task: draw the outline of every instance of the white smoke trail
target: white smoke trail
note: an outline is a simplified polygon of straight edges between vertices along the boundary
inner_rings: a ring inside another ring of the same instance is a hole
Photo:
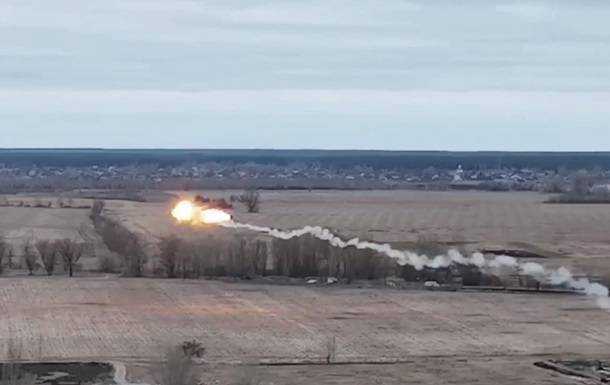
[[[564,267],[553,270],[548,270],[539,263],[531,262],[520,262],[515,258],[504,255],[497,256],[493,259],[487,259],[480,253],[474,253],[469,257],[462,255],[459,251],[452,249],[445,255],[439,255],[431,258],[425,255],[420,255],[414,252],[394,249],[388,244],[382,244],[366,241],[362,241],[358,238],[343,240],[328,230],[319,226],[306,226],[300,229],[285,231],[262,226],[233,222],[224,222],[219,225],[227,228],[244,229],[267,234],[273,237],[286,240],[305,235],[310,235],[316,238],[327,241],[332,246],[341,248],[352,247],[359,249],[368,249],[376,251],[393,259],[401,266],[409,265],[418,270],[425,268],[435,269],[448,267],[455,264],[470,266],[474,266],[481,270],[490,269],[499,269],[504,267],[516,269],[521,273],[535,278],[540,281],[546,282],[556,285],[564,285],[590,296],[596,297],[596,301],[599,307],[610,310],[609,289],[601,284],[591,282],[586,278],[574,279],[570,271]]]

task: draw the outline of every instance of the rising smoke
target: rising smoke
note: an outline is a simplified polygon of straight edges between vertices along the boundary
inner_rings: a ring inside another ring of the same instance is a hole
[[[307,235],[326,241],[332,246],[341,248],[352,247],[359,249],[370,249],[385,255],[395,260],[401,266],[409,265],[418,270],[425,268],[438,269],[456,265],[474,266],[481,270],[496,270],[504,268],[516,269],[521,273],[535,278],[540,281],[550,283],[554,285],[565,285],[595,298],[598,306],[604,309],[610,310],[609,289],[601,284],[591,282],[586,278],[575,279],[569,270],[564,267],[556,269],[547,269],[539,263],[531,262],[520,262],[514,258],[503,254],[492,259],[487,259],[480,253],[474,253],[469,257],[452,248],[446,255],[440,255],[432,257],[417,254],[413,252],[394,249],[388,244],[382,244],[366,241],[362,241],[358,238],[344,240],[334,234],[327,229],[317,226],[306,226],[300,229],[285,231],[267,227],[228,221],[219,224],[223,227],[237,229],[244,229],[267,234],[273,237],[286,240]]]

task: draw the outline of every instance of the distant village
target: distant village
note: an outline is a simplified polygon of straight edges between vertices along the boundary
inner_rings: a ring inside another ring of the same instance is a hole
[[[286,165],[248,163],[230,163],[208,162],[199,164],[187,163],[175,166],[159,166],[151,164],[136,164],[127,166],[99,165],[68,167],[0,165],[0,193],[12,193],[22,191],[53,191],[69,189],[175,189],[185,190],[204,188],[246,188],[250,187],[272,189],[473,189],[496,191],[536,191],[561,192],[569,187],[578,171],[558,170],[545,170],[525,168],[466,169],[459,165],[452,169],[429,167],[421,169],[378,169],[366,166],[355,166],[343,168],[329,167],[314,163],[297,163]],[[592,181],[591,189],[608,189],[610,177],[610,170],[596,169],[585,171]]]

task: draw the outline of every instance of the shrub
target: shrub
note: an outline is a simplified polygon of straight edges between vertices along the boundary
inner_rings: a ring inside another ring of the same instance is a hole
[[[479,188],[483,190],[497,192],[501,192],[510,191],[511,187],[511,183],[504,181],[486,181],[479,184]]]
[[[583,169],[575,174],[572,178],[572,185],[571,192],[577,195],[585,195],[589,194],[592,187],[594,183],[594,179],[590,176],[588,172]]]
[[[197,385],[198,382],[194,370],[194,365],[190,358],[185,353],[181,345],[167,349],[164,355],[164,359],[154,375],[157,383],[161,385]]]
[[[582,195],[577,193],[569,192],[556,196],[552,197],[547,200],[547,203],[568,204],[610,204],[610,192],[600,192]]]
[[[543,183],[541,190],[544,193],[550,193],[554,194],[559,193],[563,193],[565,189],[564,182],[563,178],[558,175],[554,175],[554,176],[547,178]]]
[[[102,213],[105,207],[105,202],[102,200],[95,200],[92,205],[91,208],[90,214],[90,218],[94,220],[99,217]]]
[[[205,353],[205,349],[202,344],[198,341],[196,340],[190,340],[192,341],[187,341],[183,342],[181,346],[184,354],[187,357],[191,357],[202,358]]]

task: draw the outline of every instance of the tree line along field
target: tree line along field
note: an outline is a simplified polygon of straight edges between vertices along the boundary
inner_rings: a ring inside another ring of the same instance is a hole
[[[607,258],[610,254],[610,240],[606,232],[610,225],[610,211],[607,205],[558,205],[544,203],[548,196],[535,193],[513,193],[397,191],[265,191],[262,195],[262,206],[259,213],[248,213],[236,202],[234,217],[239,221],[284,229],[295,229],[309,224],[327,227],[346,237],[355,237],[380,242],[388,242],[399,248],[409,249],[422,238],[467,251],[486,249],[505,250],[525,250],[539,256],[543,264],[551,266],[565,265],[580,273],[605,277],[610,275]],[[0,232],[17,250],[28,240],[69,238],[88,243],[95,249],[96,258],[83,258],[82,264],[85,269],[95,269],[98,264],[97,259],[110,253],[89,218],[89,210],[27,207],[0,207]],[[158,253],[156,246],[162,237],[173,234],[194,239],[211,236],[223,242],[241,235],[254,236],[251,232],[229,230],[215,227],[193,228],[177,226],[169,214],[173,199],[155,202],[106,201],[105,216],[124,226],[141,240],[149,255]],[[9,201],[55,201],[56,197],[35,197],[9,196]],[[202,194],[212,197],[226,198],[239,192],[233,191],[209,191]],[[193,197],[197,192],[174,192],[166,195]],[[75,205],[91,206],[91,200],[79,200]]]
[[[437,192],[415,191],[360,191],[356,192],[336,191],[275,191],[262,193],[261,213],[250,214],[237,205],[235,215],[237,221],[285,229],[293,229],[308,225],[318,225],[330,228],[347,237],[358,237],[379,242],[389,242],[399,248],[409,248],[422,237],[469,251],[485,249],[512,249],[529,251],[539,256],[543,264],[553,266],[565,265],[585,274],[610,275],[607,259],[610,254],[610,241],[607,230],[610,226],[610,205],[557,205],[544,203],[548,196],[534,193]],[[108,202],[107,215],[120,221],[151,243],[162,236],[174,233],[207,236],[229,237],[235,234],[232,230],[209,228],[195,230],[175,225],[169,215],[170,204],[164,203]],[[227,197],[235,192],[210,191],[203,194],[215,197]],[[197,192],[172,192],[185,197],[192,196]]]

